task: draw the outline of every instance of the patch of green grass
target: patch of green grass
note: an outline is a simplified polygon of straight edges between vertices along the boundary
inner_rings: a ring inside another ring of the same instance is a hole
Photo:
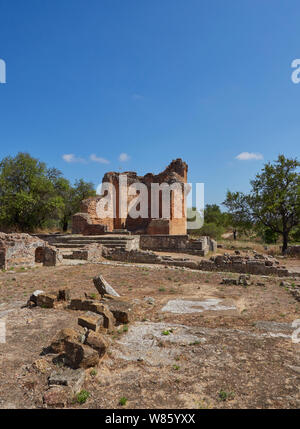
[[[119,405],[124,406],[125,406],[127,402],[127,398],[126,397],[122,397],[121,399],[120,397],[119,404]]]
[[[196,341],[190,343],[189,345],[196,345],[200,344],[200,341],[196,340]]]
[[[97,375],[97,371],[94,369],[93,369],[90,371],[90,375],[93,377],[95,377]]]
[[[173,367],[174,370],[179,370],[180,368],[178,365],[174,364]]]
[[[220,400],[223,401],[230,400],[234,398],[235,396],[234,392],[227,392],[223,390],[220,390],[220,391],[218,395]]]
[[[81,390],[76,396],[76,401],[80,404],[84,404],[87,400],[89,398],[90,394],[89,392],[85,390]]]
[[[162,331],[162,335],[166,335],[164,336],[170,335],[170,332],[172,331],[168,330],[164,330],[166,331]]]
[[[128,331],[128,327],[129,326],[125,325],[123,327],[123,332],[127,332]]]
[[[160,292],[163,292],[167,290],[163,287],[161,287],[157,290]]]
[[[91,293],[90,296],[92,299],[96,299],[97,298],[97,294],[95,293]]]

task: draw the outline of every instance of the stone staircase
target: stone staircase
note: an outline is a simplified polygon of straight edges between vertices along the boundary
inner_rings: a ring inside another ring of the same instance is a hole
[[[62,254],[65,259],[69,259],[73,252],[82,249],[86,246],[90,244],[98,243],[103,245],[108,248],[115,248],[122,249],[130,251],[130,250],[139,249],[139,236],[129,235],[121,235],[109,234],[93,236],[88,236],[68,234],[36,234],[39,238],[60,249]]]

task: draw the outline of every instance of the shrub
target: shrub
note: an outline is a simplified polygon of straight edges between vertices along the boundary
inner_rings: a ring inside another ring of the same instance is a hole
[[[81,404],[84,404],[90,395],[90,393],[89,392],[85,390],[82,390],[77,394],[76,398],[77,402]]]
[[[203,236],[208,236],[214,239],[220,239],[222,235],[225,231],[224,227],[220,225],[216,225],[215,223],[204,223],[203,227],[198,230],[190,230],[189,232],[194,235]]]
[[[270,229],[268,228],[264,230],[263,239],[266,244],[276,244],[276,243],[278,239],[278,234]]]

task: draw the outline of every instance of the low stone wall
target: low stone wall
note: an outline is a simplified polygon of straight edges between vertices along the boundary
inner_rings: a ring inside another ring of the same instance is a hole
[[[188,235],[166,235],[163,234],[159,235],[141,235],[140,240],[140,248],[144,250],[162,251],[173,252],[178,252],[195,254],[199,254],[200,256],[204,256],[210,251],[215,252],[217,248],[217,243],[209,237],[205,236],[195,239],[191,240]]]
[[[135,250],[127,251],[123,249],[117,249],[119,248],[111,249],[103,247],[103,255],[106,259],[125,262],[142,263],[152,263],[157,264],[162,263],[162,258],[151,251]]]
[[[300,245],[291,245],[293,246],[288,246],[287,253],[287,255],[291,257],[300,258]]]
[[[208,260],[197,261],[186,258],[177,258],[169,256],[160,256],[151,251],[135,250],[128,252],[123,249],[108,249],[103,246],[103,256],[108,259],[118,261],[133,263],[139,263],[160,264],[170,266],[175,266],[206,271],[225,272],[231,272],[243,274],[266,275],[270,276],[271,275],[282,277],[291,275],[295,276],[295,273],[291,273],[283,266],[279,266],[278,261],[270,257],[262,255],[254,255],[252,259],[249,257],[244,257],[237,255],[219,255]]]
[[[102,244],[97,243],[87,245],[82,249],[73,251],[73,253],[72,254],[67,256],[66,254],[64,257],[66,259],[74,259],[85,260],[91,262],[98,262],[102,256],[103,248]]]
[[[188,235],[167,235],[161,234],[163,235],[140,235],[140,248],[144,250],[170,251],[177,251],[177,252],[186,250],[188,246],[189,240]]]
[[[58,249],[48,245],[45,241],[31,236],[28,234],[16,234],[18,233],[10,234],[0,233],[0,269],[7,269],[20,266],[20,267],[33,266],[37,262],[45,264],[43,265],[51,266],[55,265],[63,259]]]

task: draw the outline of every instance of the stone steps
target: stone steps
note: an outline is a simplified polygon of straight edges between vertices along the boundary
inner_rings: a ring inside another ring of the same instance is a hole
[[[47,242],[51,245],[54,246],[60,250],[64,259],[74,259],[73,252],[82,250],[86,246],[92,244],[101,244],[108,248],[115,249],[117,248],[130,250],[130,249],[139,247],[139,237],[135,236],[127,235],[119,235],[121,234],[111,235],[106,234],[104,235],[91,236],[75,235],[68,234],[62,235],[58,234],[48,235],[44,234],[40,238]]]
[[[79,244],[71,243],[69,244],[53,243],[53,247],[54,246],[61,249],[68,249],[72,248],[73,250],[85,248],[86,244]],[[116,242],[112,243],[106,242],[108,243],[102,243],[102,242],[98,244],[102,244],[105,246],[109,248],[116,248],[114,247],[126,248],[126,243],[121,242],[121,243]]]

